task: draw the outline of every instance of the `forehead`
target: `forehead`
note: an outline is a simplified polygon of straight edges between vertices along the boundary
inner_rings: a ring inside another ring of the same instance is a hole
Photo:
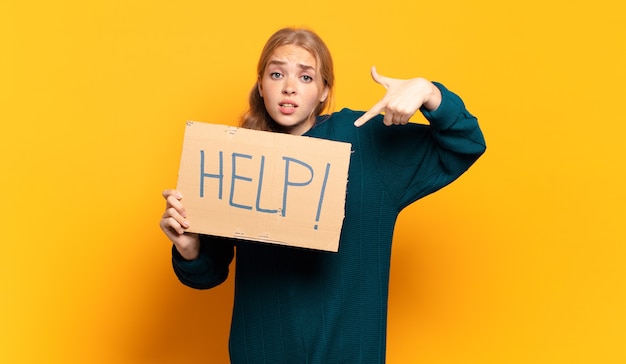
[[[292,63],[305,66],[311,67],[317,70],[317,62],[316,58],[309,51],[302,47],[297,45],[290,44],[288,45],[284,45],[276,48],[270,57],[268,61],[268,65],[276,62],[281,63]]]

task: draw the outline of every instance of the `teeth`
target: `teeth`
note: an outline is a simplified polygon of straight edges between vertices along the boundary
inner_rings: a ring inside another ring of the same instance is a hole
[[[283,104],[280,106],[285,107],[296,107],[292,104]]]

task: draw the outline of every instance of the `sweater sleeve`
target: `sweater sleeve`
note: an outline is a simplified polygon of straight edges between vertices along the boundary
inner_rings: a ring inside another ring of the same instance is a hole
[[[371,130],[371,142],[377,169],[387,192],[400,210],[415,201],[446,186],[465,172],[486,150],[486,144],[476,118],[466,109],[462,99],[439,83],[434,83],[442,92],[442,101],[437,110],[429,111],[424,108],[420,110],[430,125],[412,123],[402,126],[384,126],[382,122],[375,122]]]
[[[192,288],[199,289],[207,289],[215,287],[225,281],[229,273],[229,266],[234,256],[234,243],[229,239],[204,235],[200,235],[201,250],[198,257],[193,260],[185,260],[173,245],[172,250],[172,262],[174,271],[179,280],[184,284]]]

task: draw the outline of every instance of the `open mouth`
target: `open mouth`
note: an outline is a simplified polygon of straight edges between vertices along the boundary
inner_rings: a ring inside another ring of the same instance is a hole
[[[280,105],[279,103],[280,110],[282,113],[287,114],[292,114],[296,109],[297,107],[298,106],[292,103],[281,103]]]

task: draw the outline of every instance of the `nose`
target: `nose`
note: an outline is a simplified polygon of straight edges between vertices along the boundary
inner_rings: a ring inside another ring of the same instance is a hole
[[[292,95],[296,93],[296,90],[294,81],[289,78],[286,78],[284,83],[282,93],[286,95]]]

